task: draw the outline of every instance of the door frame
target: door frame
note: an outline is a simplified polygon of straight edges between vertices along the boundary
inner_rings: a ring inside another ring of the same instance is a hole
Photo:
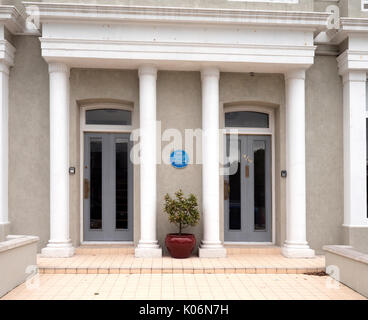
[[[134,244],[134,220],[133,222],[133,241],[84,241],[84,203],[83,199],[84,159],[84,137],[85,133],[131,133],[133,130],[133,126],[111,125],[86,125],[86,111],[100,109],[112,109],[127,110],[132,112],[132,120],[133,118],[134,107],[133,103],[118,101],[91,101],[87,100],[78,103],[80,115],[80,171],[80,213],[80,242],[82,245],[87,244],[91,245],[96,244]],[[133,207],[133,211],[132,218],[134,219],[134,204]],[[133,182],[134,180],[134,167],[133,169]],[[132,191],[134,193],[134,185]]]
[[[225,244],[234,245],[274,245],[276,242],[276,208],[275,171],[275,112],[273,107],[255,106],[238,104],[240,105],[231,105],[227,106],[224,103],[223,111],[224,135],[233,134],[233,130],[237,130],[239,135],[254,135],[271,136],[271,214],[272,242],[244,242],[224,241]],[[229,128],[225,127],[225,114],[231,112],[237,112],[248,111],[264,113],[269,115],[269,128],[241,128],[233,127]],[[225,209],[222,203],[223,209],[223,214],[225,213]],[[221,197],[221,201],[223,202],[223,197]],[[225,225],[224,226],[224,233],[225,231]],[[223,219],[224,223],[225,223],[225,219]]]

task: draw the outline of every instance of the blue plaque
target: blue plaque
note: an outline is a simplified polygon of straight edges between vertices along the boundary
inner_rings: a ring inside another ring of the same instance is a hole
[[[186,151],[182,150],[177,150],[171,153],[170,159],[172,166],[176,168],[184,168],[188,166],[189,161],[189,157]]]

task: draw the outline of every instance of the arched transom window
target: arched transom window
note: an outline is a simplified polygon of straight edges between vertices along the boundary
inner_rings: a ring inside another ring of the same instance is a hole
[[[230,127],[241,128],[269,128],[270,126],[269,114],[260,112],[248,111],[237,111],[233,112],[229,112],[225,113],[225,127],[232,128]]]
[[[116,109],[93,109],[91,110],[86,110],[86,125],[109,125],[128,126],[132,126],[132,112],[128,110]]]

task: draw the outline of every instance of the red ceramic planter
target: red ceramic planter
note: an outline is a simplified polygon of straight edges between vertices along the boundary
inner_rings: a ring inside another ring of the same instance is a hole
[[[170,254],[173,258],[182,259],[190,257],[194,249],[196,244],[196,240],[194,235],[192,234],[168,234],[166,237],[165,243],[168,250]]]

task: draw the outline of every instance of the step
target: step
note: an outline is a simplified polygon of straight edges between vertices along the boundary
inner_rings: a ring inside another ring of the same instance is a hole
[[[104,254],[102,255],[111,254],[134,254],[134,245],[124,245],[112,244],[110,245],[102,244],[100,245],[83,245],[75,249],[75,253],[79,255],[85,255]],[[270,245],[228,245],[226,244],[224,245],[227,250],[227,255],[256,254],[281,254],[281,247]]]
[[[233,267],[198,268],[128,268],[117,268],[95,267],[39,267],[39,273],[42,274],[299,274],[320,275],[325,273],[325,267],[319,267],[281,268],[260,266],[260,267],[243,268]]]
[[[134,254],[134,245],[107,245],[103,244],[105,245],[83,245],[75,249],[75,254],[78,255],[119,255]]]
[[[242,245],[226,244],[224,245],[227,250],[227,255],[252,254],[257,254],[274,255],[272,254],[280,255],[281,253],[281,247],[273,245]]]
[[[161,258],[135,258],[134,253],[121,254],[112,252],[122,252],[132,250],[133,252],[134,247],[128,248],[97,248],[91,247],[85,248],[83,247],[78,249],[85,254],[77,254],[70,258],[46,258],[39,255],[37,262],[40,273],[55,274],[63,273],[68,274],[145,274],[149,273],[154,274],[176,273],[183,274],[187,273],[198,274],[221,273],[262,274],[301,274],[306,273],[313,274],[325,272],[325,260],[324,256],[317,256],[311,259],[290,259],[286,258],[280,254],[275,254],[276,248],[264,248],[263,253],[256,253],[248,248],[253,253],[243,254],[231,254],[224,258],[200,258],[197,256],[193,256],[187,259],[174,259],[168,256],[164,256]],[[95,250],[93,254],[86,254],[89,250]],[[273,253],[264,254],[266,249]]]

